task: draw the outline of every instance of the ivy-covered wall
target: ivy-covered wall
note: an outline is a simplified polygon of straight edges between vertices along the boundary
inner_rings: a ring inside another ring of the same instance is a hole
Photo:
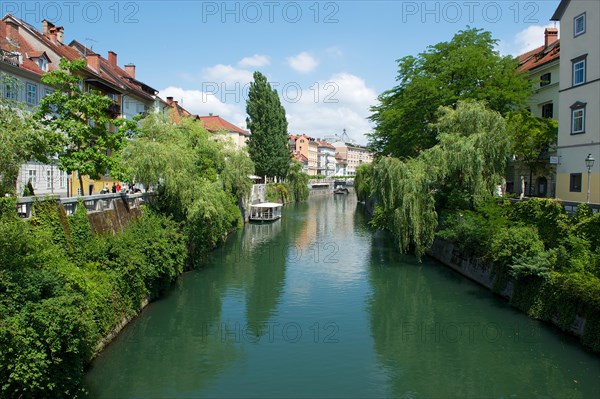
[[[560,203],[551,199],[532,199],[513,203],[497,200],[491,200],[481,204],[474,211],[464,210],[452,211],[443,215],[443,226],[429,252],[433,257],[508,299],[510,304],[534,318],[550,322],[563,330],[579,336],[583,344],[596,352],[600,352],[600,213],[593,214],[587,204],[581,204],[574,216],[568,216]]]

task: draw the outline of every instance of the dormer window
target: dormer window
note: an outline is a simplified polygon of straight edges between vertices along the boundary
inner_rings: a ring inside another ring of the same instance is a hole
[[[38,66],[42,71],[47,72],[48,72],[48,60],[44,57],[39,57],[37,61]]]
[[[48,65],[50,61],[48,57],[44,51],[32,51],[27,54],[27,57],[37,64],[40,70],[44,72],[48,72]]]

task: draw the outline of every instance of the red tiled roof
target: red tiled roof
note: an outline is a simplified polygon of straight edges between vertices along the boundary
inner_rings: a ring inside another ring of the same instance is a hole
[[[518,56],[519,64],[519,71],[521,72],[530,71],[552,61],[559,59],[560,55],[560,40],[556,40],[555,42],[551,43],[548,47],[542,46]]]
[[[39,67],[37,63],[27,57],[27,54],[35,53],[35,51],[23,37],[18,33],[9,39],[9,26],[4,20],[0,20],[0,49],[10,52],[18,52],[22,54],[22,62],[19,67],[40,75],[44,73]]]
[[[317,143],[319,147],[323,147],[331,149],[335,149],[335,147],[331,144],[328,142],[324,140],[321,140],[317,139]]]
[[[202,122],[205,129],[211,132],[225,131],[238,133],[245,136],[249,136],[251,134],[249,132],[238,127],[229,122],[217,115],[213,116],[200,116],[199,118]]]
[[[308,158],[304,155],[298,151],[292,151],[293,158],[303,163],[307,163],[308,162]]]
[[[15,17],[8,15],[0,22],[0,44],[1,48],[11,51],[18,51],[24,54],[22,67],[40,75],[44,72],[37,67],[37,63],[29,59],[38,57],[45,54],[46,58],[50,59],[45,51],[34,50],[29,43],[26,42],[21,35],[17,35],[19,47],[17,50],[14,46],[10,47],[11,43],[6,38],[8,31],[7,20],[13,20],[19,24],[19,30],[25,29],[40,42],[43,48],[61,58],[65,58],[71,61],[78,59],[86,58],[86,55],[95,55],[95,52],[75,40],[67,45],[56,40],[56,37],[49,37],[38,31],[34,28]],[[87,66],[84,70],[86,74],[99,79],[99,81],[112,87],[117,91],[127,91],[132,93],[147,100],[154,100],[153,94],[147,93],[153,89],[134,79],[121,68],[116,65],[111,65],[107,59],[99,56],[99,61],[100,67],[98,72]],[[49,70],[57,69],[59,65],[49,65]]]
[[[101,77],[124,89],[128,90],[139,96],[148,100],[153,100],[153,96],[143,90],[141,84],[133,79],[131,77],[127,72],[117,65],[111,65],[106,58],[99,56],[100,64],[100,69],[98,73]],[[70,47],[74,48],[80,53],[80,58],[84,58],[84,55],[92,55],[97,54],[79,42],[75,40],[70,43]]]

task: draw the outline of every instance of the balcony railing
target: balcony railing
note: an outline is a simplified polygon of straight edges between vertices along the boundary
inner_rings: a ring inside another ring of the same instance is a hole
[[[129,209],[139,208],[143,204],[148,201],[153,194],[152,192],[128,194],[123,193],[109,194],[100,194],[80,197],[56,198],[57,203],[62,204],[68,216],[74,213],[81,199],[88,213],[95,212],[100,212],[106,210],[115,209],[115,205],[116,201],[122,201],[126,203]],[[44,198],[32,197],[27,197],[23,198],[19,198],[17,203],[16,210],[17,214],[22,218],[31,218],[34,214],[34,204],[39,200]]]
[[[0,61],[7,63],[14,66],[19,66],[19,54],[12,52],[7,51],[3,49],[0,49]]]
[[[115,115],[120,115],[121,111],[120,105],[116,102],[114,101],[108,106],[107,111],[108,112]]]

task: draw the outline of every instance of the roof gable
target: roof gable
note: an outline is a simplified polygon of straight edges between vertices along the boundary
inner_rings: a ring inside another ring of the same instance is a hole
[[[205,129],[211,132],[225,131],[240,134],[245,136],[249,136],[250,134],[248,131],[244,130],[229,122],[217,115],[216,116],[211,115],[207,116],[200,116],[199,118],[202,122]]]

